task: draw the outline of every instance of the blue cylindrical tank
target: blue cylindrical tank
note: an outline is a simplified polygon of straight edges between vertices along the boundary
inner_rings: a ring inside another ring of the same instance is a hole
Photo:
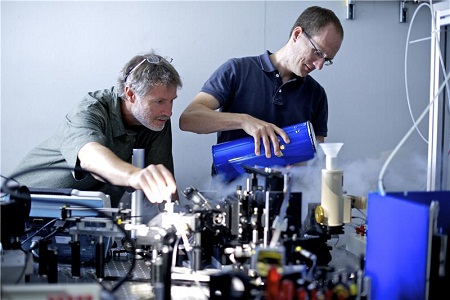
[[[270,158],[264,157],[265,149],[263,145],[261,147],[261,155],[257,156],[254,152],[254,141],[253,137],[247,137],[219,144],[213,145],[212,150],[213,163],[219,176],[221,176],[226,180],[232,180],[245,173],[242,165],[253,167],[274,167],[279,166],[283,167],[306,161],[315,157],[316,151],[316,141],[313,128],[309,121],[297,124],[282,128],[288,135],[290,139],[290,143],[286,144],[280,136],[279,141],[283,156],[279,157],[274,155]],[[271,151],[273,154],[273,148],[271,145]]]

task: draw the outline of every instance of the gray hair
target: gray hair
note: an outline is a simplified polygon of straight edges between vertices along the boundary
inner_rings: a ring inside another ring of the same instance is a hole
[[[313,36],[318,35],[324,27],[331,23],[335,26],[336,30],[337,30],[343,39],[344,35],[344,31],[341,23],[339,19],[334,12],[328,9],[317,6],[313,6],[304,10],[298,18],[291,29],[289,37],[291,36],[293,31],[296,27],[300,27],[310,35]]]
[[[182,82],[178,73],[171,63],[172,59],[170,58],[165,58],[152,52],[149,53],[135,56],[127,63],[121,71],[118,77],[116,87],[118,95],[123,99],[125,99],[125,86],[129,86],[137,96],[144,97],[154,86],[161,85],[167,86],[172,85],[176,86],[178,88],[182,88]]]

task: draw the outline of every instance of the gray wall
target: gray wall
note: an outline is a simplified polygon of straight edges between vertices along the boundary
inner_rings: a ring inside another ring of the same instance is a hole
[[[191,185],[205,190],[210,187],[211,148],[215,140],[215,134],[201,135],[179,131],[178,117],[212,71],[228,58],[259,54],[266,50],[276,51],[286,42],[291,26],[301,11],[312,4],[332,8],[341,20],[345,31],[344,43],[332,66],[311,73],[327,90],[329,101],[329,135],[326,141],[345,143],[337,158],[344,171],[345,190],[352,194],[363,195],[372,190],[376,190],[379,172],[387,156],[403,137],[412,125],[406,97],[405,80],[405,65],[412,111],[416,119],[422,113],[429,101],[430,41],[410,44],[405,62],[406,41],[411,18],[418,5],[407,3],[409,19],[407,23],[399,23],[399,1],[355,1],[355,20],[346,20],[345,1],[154,1],[119,2],[115,1],[43,2],[1,1],[1,175],[8,175],[27,151],[51,134],[70,108],[87,92],[112,86],[123,64],[132,56],[152,48],[161,54],[172,57],[174,66],[180,71],[184,84],[175,103],[173,118],[174,152],[177,182],[180,190]],[[393,160],[386,175],[385,184],[387,190],[424,190],[426,185],[427,144],[415,132]],[[414,19],[410,40],[430,37],[430,11],[422,8]],[[321,164],[310,163],[315,168],[301,171],[298,189],[305,190],[319,183]],[[420,126],[423,135],[428,136],[427,118]],[[319,194],[310,194],[309,200],[318,201]]]

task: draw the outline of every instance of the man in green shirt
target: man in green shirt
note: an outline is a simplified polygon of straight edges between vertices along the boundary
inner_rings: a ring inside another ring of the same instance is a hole
[[[179,75],[170,60],[151,52],[146,54],[136,56],[126,63],[120,74],[115,87],[88,93],[81,102],[72,109],[54,135],[30,151],[22,160],[12,175],[22,185],[32,188],[70,188],[87,191],[101,191],[110,196],[112,207],[117,206],[126,189],[143,191],[147,199],[153,203],[160,203],[165,200],[178,199],[173,165],[171,121],[173,102],[177,97],[177,90],[183,86]],[[141,168],[132,164],[133,149],[145,149],[145,167]]]

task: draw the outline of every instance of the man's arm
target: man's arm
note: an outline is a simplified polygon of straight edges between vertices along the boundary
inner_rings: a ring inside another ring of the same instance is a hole
[[[273,145],[275,155],[281,155],[281,151],[279,145],[278,136],[281,136],[286,143],[290,142],[287,134],[282,129],[275,125],[253,117],[248,114],[244,114],[223,112],[216,111],[220,106],[219,101],[211,95],[203,92],[200,92],[187,107],[180,116],[179,123],[180,130],[189,131],[196,133],[203,134],[222,131],[241,129],[254,138],[255,144],[255,154],[260,156],[261,139],[266,150],[265,157],[271,157],[270,146],[271,142]]]
[[[242,129],[242,121],[243,115],[235,113],[228,113],[216,111],[220,106],[219,101],[211,95],[200,91],[182,113],[179,120],[179,125],[181,130],[202,134],[212,133],[214,132],[238,129]]]
[[[167,168],[160,164],[156,165],[150,165],[143,169],[137,167],[120,159],[108,148],[96,142],[89,142],[80,149],[78,153],[78,158],[80,161],[80,166],[85,170],[91,172],[94,177],[99,180],[106,181],[111,184],[122,186],[132,187],[143,191],[149,201],[159,203],[165,200],[169,200],[171,195],[176,193],[176,184],[172,174]]]

